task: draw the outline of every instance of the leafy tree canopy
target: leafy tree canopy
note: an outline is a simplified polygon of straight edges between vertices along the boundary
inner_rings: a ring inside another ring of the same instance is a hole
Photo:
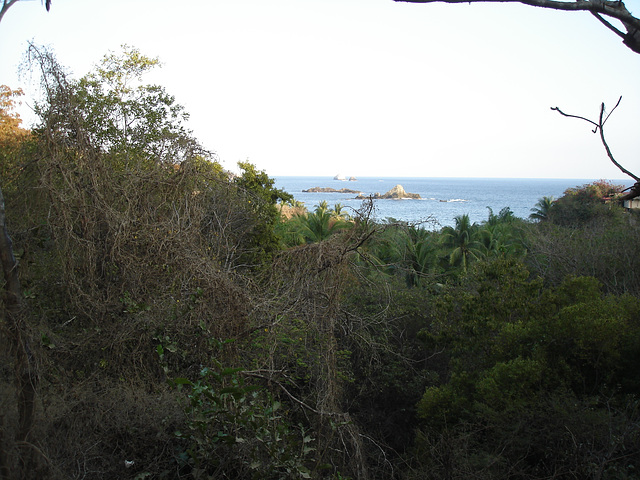
[[[621,208],[610,201],[622,191],[624,187],[604,180],[600,180],[595,182],[577,187],[567,189],[562,197],[549,205],[540,206],[547,218],[558,225],[573,226],[586,223],[600,217],[612,217],[622,212]]]
[[[602,294],[599,282],[589,277],[568,277],[558,287],[545,287],[541,279],[531,279],[525,267],[513,260],[497,260],[476,264],[463,283],[438,300],[431,324],[420,333],[421,338],[446,362],[447,367],[425,392],[417,407],[425,427],[418,437],[417,446],[430,452],[426,457],[432,462],[442,448],[454,449],[452,454],[471,463],[464,465],[443,465],[443,472],[466,470],[479,474],[479,478],[508,478],[516,468],[520,478],[542,478],[550,472],[568,468],[583,472],[579,476],[588,479],[597,464],[607,468],[635,468],[637,459],[626,458],[624,463],[608,465],[599,455],[606,448],[621,454],[636,443],[625,435],[625,422],[634,422],[637,414],[626,410],[640,386],[634,373],[639,357],[638,298],[626,295],[620,296]],[[571,432],[571,441],[588,443],[591,447],[584,451],[565,446],[567,429]],[[586,414],[591,418],[584,426],[579,422]],[[448,478],[442,472],[437,478]],[[475,464],[468,456],[472,452]]]
[[[30,45],[28,53],[28,60],[37,66],[42,73],[41,81],[46,99],[36,105],[36,111],[42,119],[44,129],[57,136],[56,143],[76,146],[99,152],[126,162],[134,160],[176,164],[196,157],[209,155],[185,126],[188,116],[183,107],[175,102],[175,97],[167,93],[163,87],[142,83],[143,75],[159,64],[158,60],[147,57],[135,48],[124,45],[120,54],[109,53],[94,70],[79,80],[70,79],[57,62],[53,53],[41,47]]]

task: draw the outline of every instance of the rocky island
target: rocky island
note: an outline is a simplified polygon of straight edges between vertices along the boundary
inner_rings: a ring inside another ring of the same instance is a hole
[[[329,187],[313,187],[309,189],[303,190],[301,192],[308,193],[340,193],[357,194],[361,194],[362,192],[357,190],[353,190],[345,188],[340,189],[336,189]]]
[[[421,198],[419,194],[411,193],[407,193],[401,185],[397,185],[383,195],[377,192],[373,195],[372,199],[419,199]],[[361,194],[356,197],[356,199],[365,199],[369,196]]]
[[[351,176],[348,178],[340,173],[333,178],[334,180],[343,181],[357,181],[357,178],[353,176]]]

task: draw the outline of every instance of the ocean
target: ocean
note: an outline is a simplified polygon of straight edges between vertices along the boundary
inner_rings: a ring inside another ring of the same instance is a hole
[[[359,177],[354,181],[345,181],[335,180],[331,177],[293,176],[275,176],[275,187],[285,190],[311,210],[324,199],[331,207],[339,203],[350,213],[362,206],[362,201],[354,199],[358,194],[332,193],[306,193],[302,191],[313,187],[328,187],[338,190],[344,188],[361,191],[366,195],[378,193],[384,194],[396,185],[402,185],[406,192],[420,194],[421,200],[376,200],[374,218],[378,221],[383,221],[388,218],[415,223],[425,222],[424,227],[430,229],[438,229],[444,226],[454,225],[456,215],[468,214],[472,222],[481,222],[487,220],[489,213],[488,206],[497,214],[503,207],[509,207],[517,217],[528,218],[537,201],[545,196],[552,196],[557,199],[569,188],[593,182],[596,179],[528,179],[462,178],[378,177]],[[629,186],[634,183],[630,180],[612,180],[614,184]]]

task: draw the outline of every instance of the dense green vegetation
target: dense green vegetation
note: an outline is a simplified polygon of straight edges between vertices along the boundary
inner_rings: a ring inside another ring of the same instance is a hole
[[[158,64],[131,47],[105,57],[94,72],[78,80],[67,76],[50,51],[31,46],[31,69],[42,74],[43,98],[36,108],[41,122],[31,131],[23,130],[11,108],[20,92],[0,90],[0,185],[4,193],[8,226],[19,265],[24,323],[15,323],[4,307],[1,332],[0,476],[7,478],[167,478],[540,479],[544,478],[627,479],[640,477],[640,281],[640,231],[637,214],[623,210],[614,200],[620,188],[603,181],[576,187],[557,200],[542,198],[528,219],[516,218],[507,207],[478,225],[462,214],[451,228],[431,229],[395,221],[373,222],[369,202],[352,215],[323,203],[307,212],[251,163],[239,163],[240,175],[227,173],[185,127],[186,113],[162,87],[144,84],[143,75]],[[35,403],[24,397],[19,380],[25,354],[34,362]]]

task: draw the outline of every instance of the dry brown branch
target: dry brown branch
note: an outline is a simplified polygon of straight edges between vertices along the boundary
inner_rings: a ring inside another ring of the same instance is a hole
[[[326,460],[330,458],[337,459],[337,452],[342,452],[344,462],[350,464],[350,469],[357,478],[367,478],[367,464],[361,442],[362,438],[357,426],[351,422],[343,406],[343,383],[338,374],[340,367],[339,354],[341,339],[347,331],[365,336],[366,325],[361,324],[361,319],[345,315],[342,306],[342,297],[351,278],[352,258],[373,233],[366,225],[366,219],[361,220],[351,229],[332,236],[322,242],[291,248],[277,255],[263,283],[271,294],[254,303],[256,308],[251,316],[257,318],[270,318],[269,312],[275,312],[287,321],[257,322],[261,327],[270,324],[264,337],[271,342],[270,355],[271,362],[264,365],[265,370],[280,373],[274,377],[253,372],[253,376],[265,377],[265,381],[272,382],[290,401],[315,417],[316,429],[320,433],[319,452]],[[282,379],[290,379],[293,373],[277,359],[278,352],[283,347],[279,342],[280,335],[286,335],[291,320],[304,323],[304,351],[309,352],[314,360],[310,366],[308,385],[293,390],[283,383]]]

